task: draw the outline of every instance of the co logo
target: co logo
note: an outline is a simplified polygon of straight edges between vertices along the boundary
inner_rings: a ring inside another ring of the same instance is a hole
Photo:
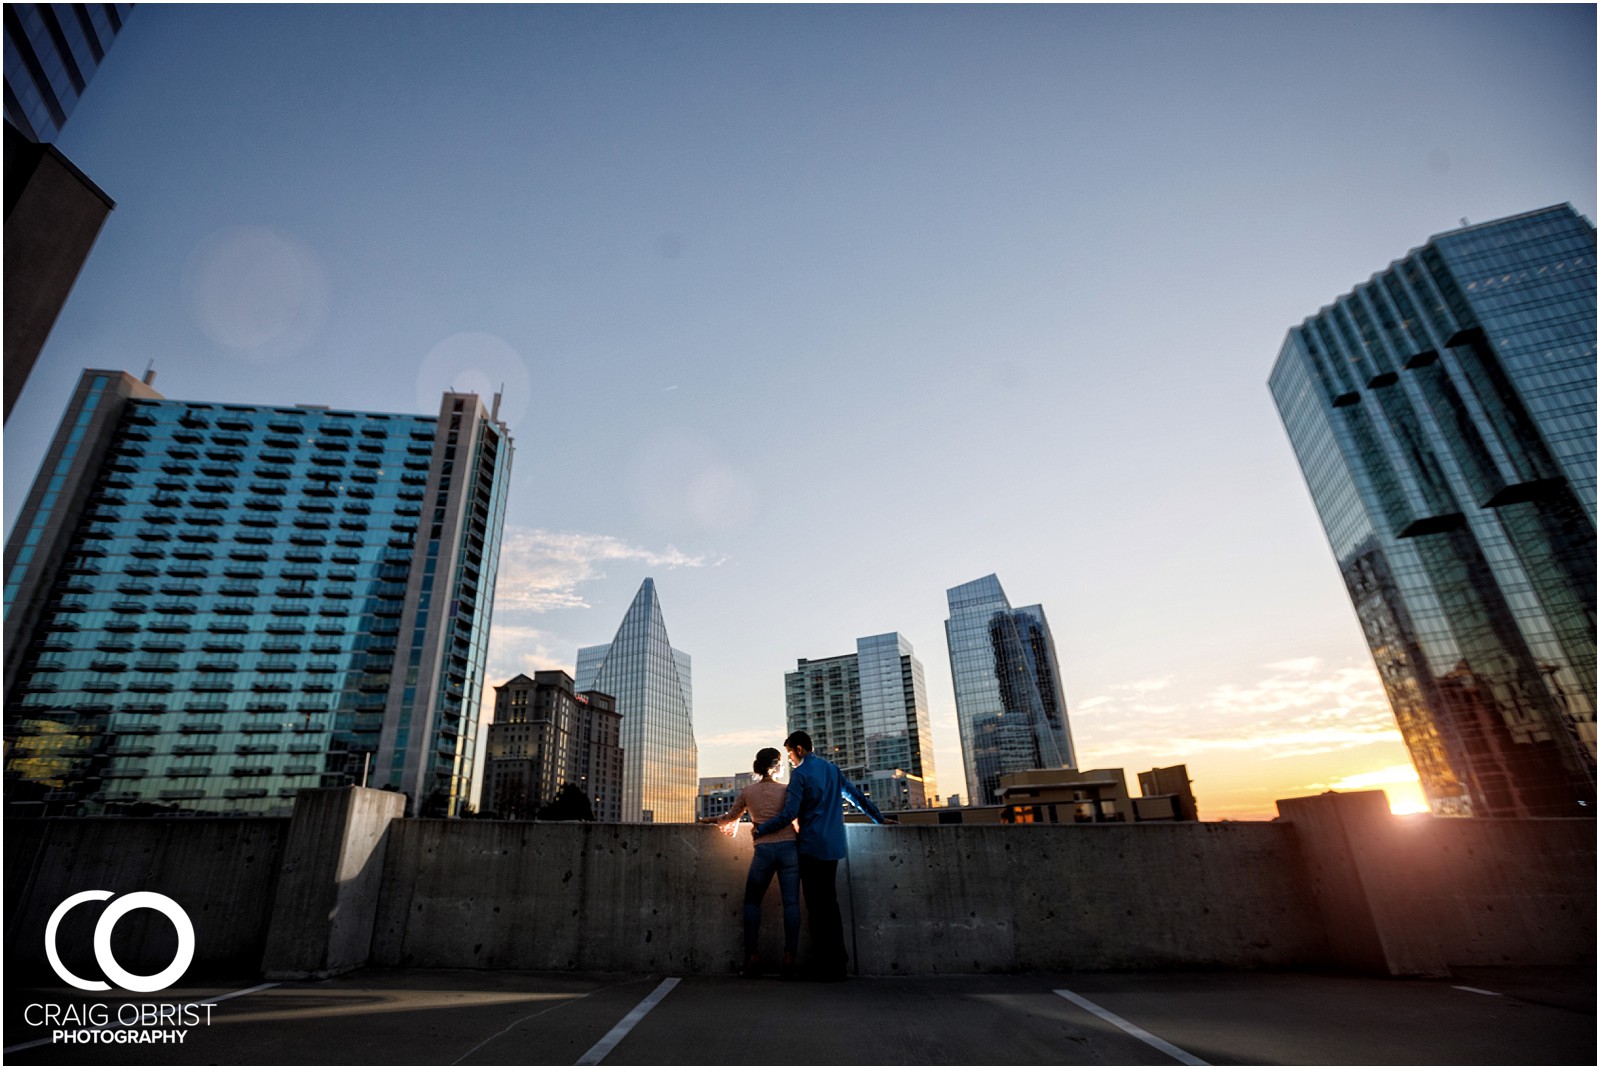
[[[93,946],[96,959],[106,977],[125,990],[148,993],[162,990],[177,981],[191,964],[195,951],[195,938],[192,923],[182,908],[172,898],[153,892],[142,891],[126,894],[105,909],[95,927]],[[124,915],[138,908],[154,909],[167,917],[177,931],[178,947],[174,961],[165,969],[150,976],[142,976],[125,971],[116,961],[111,950],[111,937],[116,924]],[[69,911],[83,902],[112,899],[115,893],[103,890],[91,890],[75,894],[62,901],[50,916],[45,933],[45,949],[52,968],[63,981],[83,991],[108,991],[111,985],[103,981],[84,980],[71,973],[61,962],[56,945],[57,931],[62,920]]]

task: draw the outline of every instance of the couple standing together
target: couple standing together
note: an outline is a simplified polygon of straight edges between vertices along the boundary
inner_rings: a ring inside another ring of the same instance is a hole
[[[778,878],[783,902],[785,947],[780,973],[786,980],[797,977],[795,965],[800,923],[799,892],[803,887],[815,958],[808,975],[824,982],[845,980],[847,959],[836,889],[837,865],[848,854],[841,801],[846,799],[880,825],[886,821],[874,804],[830,762],[812,753],[813,743],[807,732],[795,731],[784,742],[793,769],[787,789],[772,778],[782,756],[773,747],[759,750],[752,770],[762,778],[744,789],[727,815],[702,821],[729,827],[747,810],[754,824],[755,849],[746,884],[743,909],[746,960],[740,975],[753,978],[761,972],[758,944],[762,900],[774,875]]]

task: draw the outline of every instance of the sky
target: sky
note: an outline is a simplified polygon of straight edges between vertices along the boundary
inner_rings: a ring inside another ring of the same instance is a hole
[[[156,369],[156,389],[174,399],[432,413],[443,389],[499,390],[516,451],[494,611],[488,685],[541,668],[573,668],[578,647],[609,641],[643,578],[654,577],[672,643],[691,654],[701,776],[733,775],[786,733],[782,676],[797,660],[851,653],[857,637],[899,630],[926,667],[939,795],[966,794],[944,631],[947,588],[996,572],[1014,605],[1042,604],[1053,628],[1081,768],[1188,765],[1203,819],[1272,819],[1275,799],[1335,790],[1386,789],[1396,810],[1421,808],[1421,793],[1265,381],[1288,329],[1439,232],[1561,202],[1596,217],[1594,6],[227,6],[139,4],[57,143],[116,203],[3,436],[8,532],[82,368]]]

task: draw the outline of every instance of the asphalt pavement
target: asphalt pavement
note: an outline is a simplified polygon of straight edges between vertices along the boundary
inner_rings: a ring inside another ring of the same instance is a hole
[[[191,985],[142,996],[7,985],[4,1044],[6,1064],[665,1065],[1029,1065],[1320,1064],[1355,1065],[1596,1064],[1595,972],[1581,969],[1481,970],[1443,980],[1390,979],[1304,972],[1098,973],[855,978],[835,984],[735,978],[368,969],[324,982]]]

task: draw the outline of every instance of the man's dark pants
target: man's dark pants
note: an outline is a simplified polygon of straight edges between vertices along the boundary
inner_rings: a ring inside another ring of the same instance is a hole
[[[820,975],[842,977],[845,973],[847,957],[836,891],[837,860],[823,860],[801,853],[799,859],[801,884],[809,917],[809,924],[815,960],[813,967]]]

